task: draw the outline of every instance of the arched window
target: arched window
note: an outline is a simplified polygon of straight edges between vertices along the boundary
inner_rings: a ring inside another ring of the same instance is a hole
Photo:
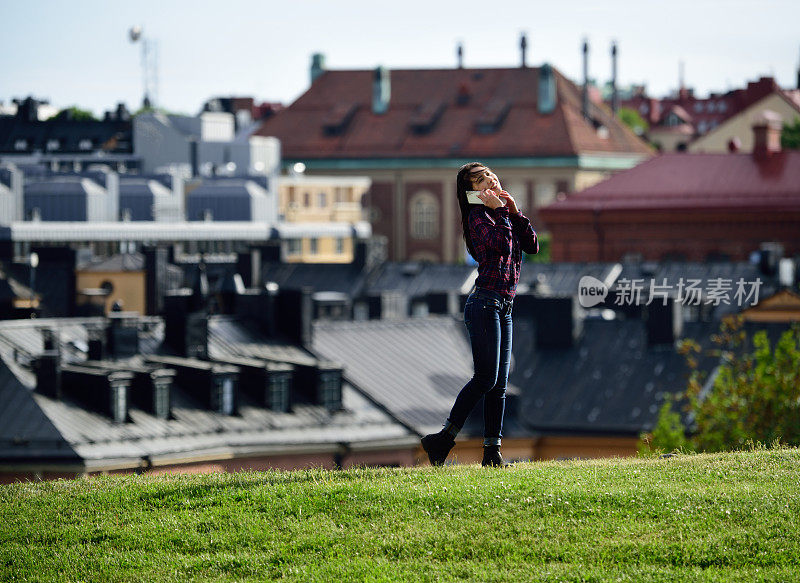
[[[411,204],[411,237],[417,239],[432,239],[438,236],[439,230],[439,204],[435,197],[429,193],[424,192],[416,194],[412,199]]]

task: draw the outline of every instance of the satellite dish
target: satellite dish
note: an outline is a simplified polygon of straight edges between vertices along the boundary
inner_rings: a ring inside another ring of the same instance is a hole
[[[138,41],[142,34],[142,28],[138,25],[130,28],[129,33],[130,42],[134,42]]]

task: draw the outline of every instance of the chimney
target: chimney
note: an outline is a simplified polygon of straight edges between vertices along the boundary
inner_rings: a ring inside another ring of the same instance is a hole
[[[219,358],[215,358],[215,362],[237,367],[239,371],[239,388],[241,392],[247,394],[261,406],[276,412],[290,412],[292,379],[294,372],[294,365],[280,362],[272,362],[256,358],[233,356],[227,356]]]
[[[42,330],[44,349],[41,355],[36,359],[34,368],[36,373],[36,391],[40,393],[56,399],[61,399],[62,395],[61,374],[60,349],[56,333],[48,329]]]
[[[40,292],[43,296],[44,307],[43,312],[44,317],[64,317],[71,316],[74,312],[76,304],[76,276],[75,272],[76,258],[76,250],[66,247],[32,247],[31,251],[36,252],[39,258],[39,266],[35,269],[39,272],[48,274],[48,287]]]
[[[656,98],[648,98],[648,114],[647,119],[650,125],[653,125],[658,123],[660,116],[660,101]]]
[[[522,32],[520,41],[521,57],[521,68],[527,68],[526,58],[527,42],[526,34]]]
[[[657,299],[653,301],[643,309],[648,345],[652,346],[665,345],[672,346],[681,336],[683,323],[682,304],[673,298],[666,298],[666,306],[663,299]]]
[[[764,110],[756,119],[752,127],[754,134],[753,156],[755,160],[760,161],[766,160],[776,154],[780,153],[781,147],[782,117],[778,114],[769,110]]]
[[[583,313],[576,297],[569,296],[559,297],[548,297],[520,294],[515,301],[515,312],[519,311],[523,318],[525,314],[532,317],[535,322],[535,342],[537,349],[567,349],[573,347],[581,336],[583,329]],[[518,311],[516,303],[520,303]]]
[[[389,107],[391,91],[390,78],[390,71],[381,65],[374,70],[372,109],[373,113],[380,115],[386,113]]]
[[[138,314],[131,312],[111,312],[108,316],[108,326],[106,329],[106,351],[109,356],[114,359],[123,358],[129,358],[137,355],[139,351],[138,324]]]
[[[239,403],[239,371],[238,367],[220,363],[188,358],[154,355],[144,356],[145,363],[154,364],[175,370],[175,383],[186,391],[204,407],[208,410],[225,415],[237,415]]]
[[[612,65],[612,70],[611,89],[612,93],[611,98],[611,107],[614,114],[618,113],[619,106],[617,86],[617,46],[616,41],[613,41],[611,49]]]
[[[324,54],[320,53],[316,53],[312,55],[312,62],[310,72],[311,84],[313,84],[317,78],[323,74],[326,71],[325,66],[325,58]]]
[[[278,294],[275,300],[275,317],[277,331],[296,344],[305,347],[310,347],[312,340],[312,322],[313,308],[311,287],[304,287],[300,289],[288,289],[282,288],[278,290]]]
[[[589,82],[588,73],[588,57],[589,49],[588,40],[585,39],[583,45],[583,76],[584,80],[582,94],[582,113],[585,120],[589,121],[589,101],[588,86]]]
[[[169,251],[166,247],[158,246],[146,246],[143,250],[145,262],[145,298],[146,314],[151,315],[159,315],[163,312],[164,304],[164,297],[167,293],[169,284],[168,277]]]
[[[459,69],[463,69],[463,43],[459,42],[457,46],[457,68]]]
[[[550,114],[555,110],[557,94],[556,89],[556,80],[551,66],[547,62],[539,68],[537,107],[540,114]]]
[[[179,355],[191,358],[208,358],[208,314],[207,307],[208,285],[203,264],[198,267],[197,273],[192,291],[185,289],[169,293],[165,298],[164,306],[165,342]]]
[[[91,410],[108,416],[116,423],[124,423],[128,421],[128,392],[134,375],[130,372],[118,370],[114,371],[76,365],[65,365],[62,370],[62,380],[64,388],[64,392]]]

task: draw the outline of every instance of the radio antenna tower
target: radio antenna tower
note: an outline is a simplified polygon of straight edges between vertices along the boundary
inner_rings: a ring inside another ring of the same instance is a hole
[[[130,28],[129,33],[129,38],[131,43],[140,43],[142,48],[141,53],[141,61],[143,80],[144,97],[143,98],[143,108],[148,109],[155,108],[158,101],[158,52],[156,42],[144,36],[142,27],[137,25]]]

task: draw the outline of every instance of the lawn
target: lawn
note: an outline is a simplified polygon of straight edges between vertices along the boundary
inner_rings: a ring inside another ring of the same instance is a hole
[[[134,475],[0,486],[0,580],[73,581],[296,580],[303,581],[800,581],[800,449],[760,449],[726,454],[527,463],[504,469],[457,466],[392,469],[320,470],[150,477]]]

